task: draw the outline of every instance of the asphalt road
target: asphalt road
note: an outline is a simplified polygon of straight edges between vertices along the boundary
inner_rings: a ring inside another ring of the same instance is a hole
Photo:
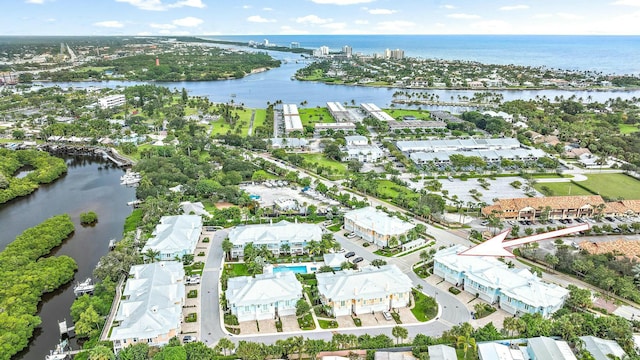
[[[227,337],[227,333],[223,329],[222,320],[220,316],[220,308],[219,304],[220,294],[219,280],[221,273],[224,255],[221,247],[222,242],[227,236],[229,229],[216,231],[211,240],[209,255],[206,261],[201,280],[201,332],[201,341],[212,347],[221,337]]]

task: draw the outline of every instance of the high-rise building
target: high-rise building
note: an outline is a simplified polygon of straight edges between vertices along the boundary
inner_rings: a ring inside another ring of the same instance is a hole
[[[350,57],[352,56],[352,47],[348,45],[344,45],[346,46],[343,46],[342,51],[345,56]]]
[[[404,58],[404,51],[400,49],[390,50],[391,49],[386,49],[384,54],[384,58],[390,59],[394,59],[399,60]]]

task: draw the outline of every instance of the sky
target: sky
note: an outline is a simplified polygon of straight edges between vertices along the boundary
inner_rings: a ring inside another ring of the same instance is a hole
[[[640,0],[225,0],[2,0],[3,19],[0,23],[0,35],[229,35],[364,34],[522,34],[577,35],[640,35]]]

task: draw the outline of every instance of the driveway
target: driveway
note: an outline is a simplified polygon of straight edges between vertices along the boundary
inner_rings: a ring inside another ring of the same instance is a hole
[[[227,237],[228,229],[216,231],[210,235],[210,247],[203,271],[199,297],[201,302],[201,323],[200,332],[202,341],[209,346],[213,346],[220,338],[227,337],[226,332],[222,329],[223,324],[220,316],[219,295],[219,278],[224,254],[221,245],[223,240]]]

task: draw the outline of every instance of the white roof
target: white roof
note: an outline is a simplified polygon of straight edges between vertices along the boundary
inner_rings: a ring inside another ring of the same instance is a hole
[[[312,240],[319,241],[322,237],[322,230],[317,224],[293,223],[284,220],[275,224],[250,225],[246,226],[239,226],[231,230],[228,236],[230,241],[236,246],[239,245],[243,246],[251,242],[255,245],[266,244],[276,242],[307,242]]]
[[[371,266],[363,268],[359,270],[344,270],[334,273],[317,273],[316,276],[318,283],[318,290],[323,296],[332,301],[337,301],[355,299],[365,299],[386,297],[390,294],[402,293],[410,291],[413,285],[410,279],[406,274],[402,273],[396,265],[384,265],[379,268]]]
[[[428,352],[430,360],[457,360],[456,352],[454,348],[446,345],[433,345],[428,347]]]
[[[524,360],[525,356],[520,349],[511,349],[509,346],[493,342],[488,343],[482,343],[478,344],[478,353],[481,360]]]
[[[345,136],[344,138],[347,144],[354,142],[363,142],[368,143],[368,139],[366,136],[358,135],[353,135],[349,136]]]
[[[397,218],[391,216],[384,212],[373,207],[370,206],[350,211],[345,214],[344,218],[352,221],[358,225],[368,229],[373,229],[376,233],[384,235],[394,235],[403,234],[415,227],[415,225]]]
[[[187,202],[182,202],[181,201],[180,206],[183,211],[183,213],[188,215],[192,212],[196,215],[200,216],[204,215],[208,217],[212,217],[212,215],[207,211],[205,209],[204,205],[200,202],[191,202],[185,201]]]
[[[554,284],[545,283],[526,269],[509,269],[507,265],[493,257],[469,256],[461,256],[457,254],[468,249],[465,245],[456,245],[437,252],[434,256],[434,261],[442,264],[448,268],[464,273],[469,279],[490,287],[499,288],[503,294],[535,307],[555,307],[561,305],[568,294],[568,290]]]
[[[228,301],[235,306],[246,306],[266,304],[271,304],[279,301],[296,300],[302,298],[302,285],[296,278],[294,273],[290,271],[286,271],[277,273],[256,275],[255,278],[248,276],[236,277],[228,279],[228,286],[225,293]]]
[[[160,219],[160,224],[157,225],[153,233],[153,237],[148,240],[142,250],[144,253],[147,249],[151,249],[158,251],[162,254],[169,254],[182,252],[193,253],[202,229],[202,218],[198,215],[180,215],[176,216],[165,216]]]
[[[329,111],[334,112],[345,112],[346,110],[344,106],[341,103],[337,102],[328,102],[326,103],[329,110]]]
[[[573,353],[567,342],[546,337],[537,337],[528,339],[528,346],[537,359],[571,360],[577,360],[576,356]]]
[[[323,255],[323,259],[326,266],[335,267],[333,268],[340,267],[341,267],[342,264],[347,261],[347,260],[344,253],[326,253]]]
[[[375,155],[382,156],[383,152],[381,149],[374,145],[348,145],[346,148],[346,152],[350,155],[354,155],[363,154],[365,155],[370,154]]]
[[[454,139],[432,140],[419,140],[399,141],[395,142],[399,150],[404,152],[419,151],[423,151],[436,152],[442,150],[462,150],[503,149],[515,149],[521,146],[520,142],[514,138],[487,138],[479,139],[472,138],[468,139]]]
[[[623,358],[626,354],[625,352],[617,342],[613,340],[607,340],[600,338],[592,336],[582,336],[578,337],[584,342],[584,348],[593,356],[595,360],[609,360],[608,354],[614,355],[619,358]]]
[[[283,109],[283,114],[286,115],[297,115],[299,114],[298,109],[296,104],[284,104],[282,105]]]
[[[148,264],[132,266],[129,273],[131,277],[127,281],[122,295],[129,297],[125,300],[121,300],[114,320],[121,322],[118,326],[114,327],[110,336],[110,340],[118,340],[134,338],[145,339],[154,338],[160,335],[169,333],[173,329],[179,329],[182,316],[182,307],[185,291],[182,281],[184,274],[182,263],[175,261],[167,261]]]

